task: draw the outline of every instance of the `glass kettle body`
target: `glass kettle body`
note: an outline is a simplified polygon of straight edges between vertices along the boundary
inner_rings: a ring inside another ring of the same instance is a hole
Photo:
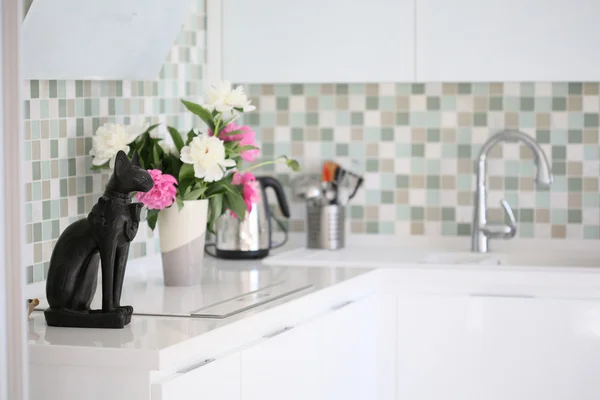
[[[272,235],[273,231],[273,220],[266,196],[266,189],[270,188],[274,191],[282,215],[288,219],[290,215],[288,203],[283,188],[278,180],[272,177],[257,177],[261,190],[260,200],[253,204],[251,210],[243,221],[227,212],[217,220],[216,229],[216,257],[227,259],[260,259],[268,256],[269,252],[273,247]]]

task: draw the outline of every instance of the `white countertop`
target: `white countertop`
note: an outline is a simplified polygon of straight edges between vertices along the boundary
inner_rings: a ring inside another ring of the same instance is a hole
[[[184,366],[192,353],[195,359],[204,354],[209,356],[219,349],[230,349],[261,338],[268,332],[309,317],[325,307],[334,306],[351,296],[360,297],[392,286],[396,290],[471,294],[500,292],[536,296],[554,295],[600,299],[600,269],[584,268],[600,259],[595,240],[570,243],[522,243],[515,241],[496,241],[504,246],[503,252],[493,253],[492,258],[502,255],[507,260],[539,255],[532,263],[519,265],[509,262],[502,264],[425,264],[412,262],[398,263],[392,268],[377,269],[340,267],[302,267],[266,266],[260,261],[229,261],[206,258],[203,285],[195,288],[168,288],[163,286],[160,271],[160,255],[129,261],[122,304],[132,304],[137,312],[160,313],[185,313],[233,296],[277,282],[286,281],[295,286],[309,284],[310,288],[224,319],[206,319],[183,317],[157,317],[134,315],[131,323],[122,330],[80,329],[46,327],[42,312],[35,312],[29,322],[29,346],[31,363],[52,364],[59,358],[64,364],[108,366],[149,370],[167,370]],[[453,252],[470,257],[468,238],[440,238],[433,240],[426,238],[411,238],[410,242],[401,238],[350,236],[348,246],[364,248],[372,254],[382,254],[385,247],[401,253],[407,249],[428,249],[433,252]],[[534,266],[540,255],[551,260],[570,261],[550,268]],[[304,235],[292,235],[290,242],[280,253],[303,246]],[[553,248],[553,256],[548,254],[547,248]],[[336,252],[327,252],[329,258]]]

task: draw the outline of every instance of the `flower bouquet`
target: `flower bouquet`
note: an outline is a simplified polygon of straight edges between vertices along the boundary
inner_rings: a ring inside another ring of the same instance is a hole
[[[240,85],[234,89],[228,81],[209,87],[206,102],[195,103],[182,100],[184,106],[203,121],[207,127],[205,132],[193,128],[184,135],[172,127],[167,127],[169,135],[163,138],[155,133],[159,124],[138,128],[116,124],[106,124],[100,127],[93,137],[91,154],[94,168],[112,168],[117,151],[124,150],[131,158],[136,152],[141,166],[149,171],[156,185],[147,193],[136,193],[135,198],[146,206],[148,211],[147,220],[150,228],[155,229],[158,220],[163,264],[181,265],[183,269],[192,258],[194,262],[202,259],[203,254],[205,229],[213,232],[217,219],[227,210],[242,220],[260,196],[258,182],[250,171],[268,164],[282,162],[295,171],[299,170],[298,162],[285,156],[243,168],[244,162],[254,162],[259,154],[254,131],[248,126],[240,126],[234,122],[244,113],[255,110]],[[192,278],[180,273],[177,282]]]

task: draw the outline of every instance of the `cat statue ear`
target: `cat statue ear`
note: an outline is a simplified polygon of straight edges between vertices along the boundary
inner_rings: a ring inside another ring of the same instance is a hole
[[[140,161],[139,158],[139,154],[137,150],[135,150],[132,157],[131,162],[132,165],[136,166],[141,167]]]
[[[130,168],[131,164],[131,162],[128,157],[126,153],[121,150],[117,153],[115,163],[114,170],[117,175],[121,172],[126,170]]]

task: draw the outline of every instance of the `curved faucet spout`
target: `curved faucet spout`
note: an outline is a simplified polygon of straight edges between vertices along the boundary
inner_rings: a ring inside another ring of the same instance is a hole
[[[534,138],[518,130],[505,130],[495,134],[484,143],[479,154],[478,163],[478,184],[485,185],[486,169],[486,162],[489,151],[498,143],[503,141],[508,142],[520,141],[527,145],[534,154],[534,158],[537,168],[536,182],[539,184],[549,186],[555,181],[547,158],[544,152]],[[481,179],[485,180],[482,183]]]
[[[501,203],[507,215],[511,221],[510,225],[496,224],[489,224],[487,221],[486,181],[487,171],[487,157],[490,150],[498,143],[502,141],[510,142],[515,141],[520,141],[524,143],[532,150],[537,168],[536,180],[538,184],[549,185],[555,181],[546,155],[534,138],[518,130],[504,130],[494,135],[487,140],[482,147],[478,158],[477,179],[476,186],[472,235],[472,250],[476,252],[488,252],[489,238],[500,238],[509,239],[515,236],[516,232],[516,223],[511,209],[508,203],[504,199]]]

